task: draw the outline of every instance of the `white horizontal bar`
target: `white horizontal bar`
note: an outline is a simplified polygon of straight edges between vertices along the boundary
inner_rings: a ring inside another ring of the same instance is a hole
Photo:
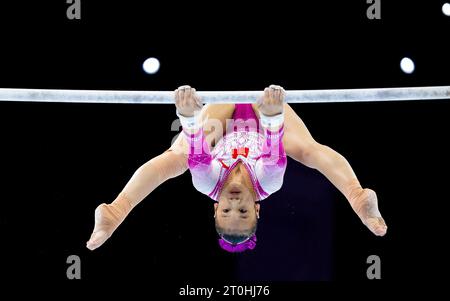
[[[0,88],[0,101],[46,102],[69,103],[124,103],[147,104],[174,104],[174,91],[118,91],[96,90],[17,89],[10,89]],[[289,103],[323,103],[346,102],[371,102],[390,101],[450,99],[450,86],[434,86],[428,87],[388,88],[364,89],[317,90],[290,90],[286,91],[286,101]],[[264,93],[261,91],[200,91],[198,94],[204,103],[253,103]]]

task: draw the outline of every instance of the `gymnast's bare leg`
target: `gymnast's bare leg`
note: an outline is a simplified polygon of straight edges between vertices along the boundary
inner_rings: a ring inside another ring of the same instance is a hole
[[[301,119],[289,105],[285,104],[284,108],[285,116],[285,134],[283,138],[283,142],[287,156],[307,166],[318,170],[344,195],[355,212],[361,220],[375,235],[382,236],[386,235],[387,227],[378,209],[378,202],[376,193],[370,189],[363,189],[360,184],[352,168],[346,159],[341,155],[329,147],[316,142]]]
[[[160,155],[150,160],[138,168],[117,198],[110,204],[103,203],[96,208],[95,213],[95,224],[93,232],[89,240],[86,245],[90,250],[94,250],[103,244],[112,234],[123,221],[132,209],[146,197],[156,188],[167,180],[178,176],[184,173],[188,168],[187,162],[188,152],[186,141],[180,134],[171,147]],[[202,120],[205,120],[204,129],[207,141],[212,147],[223,135],[223,133],[226,129],[226,120],[231,119],[234,111],[234,104],[206,104],[201,111]]]

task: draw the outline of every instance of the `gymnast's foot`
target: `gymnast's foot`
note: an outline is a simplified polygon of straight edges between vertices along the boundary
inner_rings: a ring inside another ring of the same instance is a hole
[[[378,202],[376,193],[370,189],[362,189],[353,199],[351,203],[352,207],[357,214],[360,218],[363,223],[377,236],[384,236],[387,231],[387,227],[383,218],[382,218],[378,208]]]
[[[96,208],[95,213],[95,224],[93,232],[89,240],[86,245],[87,249],[93,250],[101,246],[112,234],[122,222],[126,215],[122,212],[121,208],[112,204],[101,204]]]

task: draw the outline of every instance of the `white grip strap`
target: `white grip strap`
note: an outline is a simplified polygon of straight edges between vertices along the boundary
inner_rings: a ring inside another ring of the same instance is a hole
[[[180,121],[183,128],[188,130],[197,129],[201,127],[200,120],[199,119],[200,114],[195,114],[194,116],[188,117],[181,115],[177,109],[176,114],[179,118]]]
[[[266,128],[277,127],[283,125],[284,121],[284,112],[281,113],[277,115],[271,116],[267,116],[263,114],[260,111],[260,121],[262,126]]]

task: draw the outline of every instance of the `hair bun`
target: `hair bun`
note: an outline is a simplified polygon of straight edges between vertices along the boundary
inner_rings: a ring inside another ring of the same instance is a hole
[[[232,253],[236,253],[243,252],[247,250],[253,250],[256,246],[257,239],[255,234],[253,234],[249,239],[241,243],[236,244],[232,244],[232,243],[226,241],[222,238],[219,239],[219,244],[221,248],[227,251]]]

